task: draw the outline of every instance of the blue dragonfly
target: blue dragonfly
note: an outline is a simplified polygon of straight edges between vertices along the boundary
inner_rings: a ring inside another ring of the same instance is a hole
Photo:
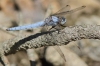
[[[82,9],[86,7],[87,6],[83,6],[70,10],[70,6],[68,5],[66,5],[66,6],[62,8],[57,12],[51,15],[44,20],[42,21],[31,24],[27,25],[14,27],[6,29],[8,31],[12,31],[21,30],[25,30],[35,28],[47,26],[53,26],[48,30],[52,30],[50,29],[54,28],[58,30],[62,28],[58,28],[61,26],[62,27],[67,27],[63,25],[68,21],[65,19],[66,14],[70,14],[77,11]],[[61,50],[59,46],[54,46],[54,47],[58,52],[60,55],[64,60],[65,61],[66,61],[65,57]]]
[[[69,11],[70,7],[71,6],[67,5],[61,9],[57,12],[51,15],[44,20],[42,21],[31,24],[22,26],[12,27],[5,30],[9,31],[13,31],[20,30],[25,30],[35,28],[46,26],[52,26],[52,28],[54,28],[59,25],[60,26],[61,26],[65,27],[63,26],[67,21],[64,16],[67,14],[70,14],[77,11],[82,9],[86,7],[84,6],[83,6],[70,10]],[[66,9],[68,11],[62,11]]]

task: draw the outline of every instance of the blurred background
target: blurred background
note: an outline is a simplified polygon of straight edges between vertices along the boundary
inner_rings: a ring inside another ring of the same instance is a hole
[[[66,25],[69,26],[75,25],[90,24],[96,24],[100,25],[100,0],[0,0],[0,42],[3,42],[9,39],[13,38],[17,36],[32,35],[36,33],[44,31],[46,29],[40,28],[38,28],[30,30],[14,31],[9,32],[5,30],[7,28],[22,25],[34,23],[39,21],[43,20],[51,14],[55,13],[64,6],[66,5],[70,5],[71,8],[69,9],[72,9],[83,6],[84,5],[87,7],[83,9],[71,14],[68,14],[66,17],[67,21]],[[11,55],[7,56],[8,59],[11,65],[12,66],[30,66],[30,62],[35,62],[36,66],[100,66],[100,42],[99,40],[95,40],[91,39],[92,40],[85,39],[84,40],[74,41],[76,42],[71,42],[67,45],[63,46],[60,47],[65,56],[66,60],[66,63],[63,59],[59,54],[52,46],[48,47],[43,47],[35,49],[29,49],[26,51],[21,51]],[[78,47],[76,45],[80,46],[80,49],[78,49]],[[0,66],[2,66],[1,64]]]

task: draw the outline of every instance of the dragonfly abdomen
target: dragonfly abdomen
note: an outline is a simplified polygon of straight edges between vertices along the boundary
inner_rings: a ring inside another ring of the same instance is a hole
[[[43,21],[42,21],[32,24],[22,26],[14,27],[6,29],[8,31],[12,31],[19,30],[23,30],[35,28],[39,27],[44,26],[45,22]]]

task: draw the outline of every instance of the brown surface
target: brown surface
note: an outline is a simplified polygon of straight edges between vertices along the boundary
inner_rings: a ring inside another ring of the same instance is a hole
[[[0,0],[0,9],[1,7],[0,14],[0,26],[4,26],[8,28],[8,27],[15,26],[16,23],[18,26],[19,22],[20,24],[18,16],[19,12],[15,9],[15,3],[16,3],[20,10],[19,10],[23,15],[22,20],[23,20],[22,24],[32,23],[38,21],[42,20],[44,18],[46,10],[47,9],[49,4],[51,5],[52,9],[52,13],[53,13],[57,12],[60,8],[67,4],[71,6],[71,9],[85,5],[86,7],[86,8],[82,10],[75,13],[71,14],[67,17],[67,25],[73,25],[77,22],[81,24],[85,23],[94,24],[99,24],[100,20],[99,21],[100,15],[100,1],[98,0],[33,0],[35,1],[29,0],[15,0],[15,2],[14,2],[10,0]],[[72,51],[70,51],[70,49],[65,49],[64,48],[63,52],[66,56],[67,64],[65,65],[70,66],[86,66],[87,63],[88,66],[100,66],[100,60],[98,60],[99,58],[100,53],[99,52],[100,49],[99,48],[100,45],[99,44],[100,42],[98,41],[94,42],[96,41],[90,40],[92,41],[85,40],[81,42],[83,48],[81,48],[82,52],[82,54],[80,54],[80,52],[76,46],[74,44],[80,44],[77,42],[71,42],[72,44],[69,44],[67,47],[70,45],[70,47]],[[43,66],[45,66],[44,64],[46,64],[48,60],[48,66],[56,65],[62,66],[64,62],[60,56],[59,55],[54,49],[50,47],[46,50],[47,49],[42,48],[42,50],[40,49],[36,49],[36,54],[38,54],[37,59],[37,66],[41,66],[43,64]],[[8,60],[10,61],[11,65],[25,66],[29,66],[30,65],[29,62],[26,52],[19,52],[13,55],[8,56]],[[13,37],[15,37],[1,30],[0,31],[0,42],[5,41]],[[38,32],[37,29],[29,32],[25,31],[20,35],[33,34],[33,31]],[[45,50],[48,54],[44,55]],[[44,63],[44,57],[47,61]],[[42,61],[39,60],[39,56],[41,60],[42,58]],[[14,21],[14,23],[11,22]],[[79,64],[83,63],[82,64],[82,65]],[[86,62],[86,64],[84,63]],[[76,53],[73,53],[74,52]],[[53,55],[54,54],[56,55]],[[72,55],[74,56],[71,56]]]

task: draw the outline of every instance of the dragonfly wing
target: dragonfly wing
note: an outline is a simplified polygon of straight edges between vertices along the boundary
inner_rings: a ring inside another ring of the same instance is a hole
[[[51,15],[55,15],[58,14],[62,12],[69,11],[70,9],[70,5],[66,5],[66,6],[60,9],[60,10],[53,14]]]
[[[64,55],[59,46],[53,46],[57,51],[64,60],[66,63],[66,59]]]
[[[66,11],[59,13],[53,15],[58,16],[69,14],[70,14],[77,11],[82,9],[86,7],[87,6],[83,6],[76,8],[69,11]]]
[[[46,23],[43,21],[42,21],[32,24],[22,26],[14,27],[6,29],[7,31],[11,31],[22,30],[30,29],[40,27],[44,25]]]

